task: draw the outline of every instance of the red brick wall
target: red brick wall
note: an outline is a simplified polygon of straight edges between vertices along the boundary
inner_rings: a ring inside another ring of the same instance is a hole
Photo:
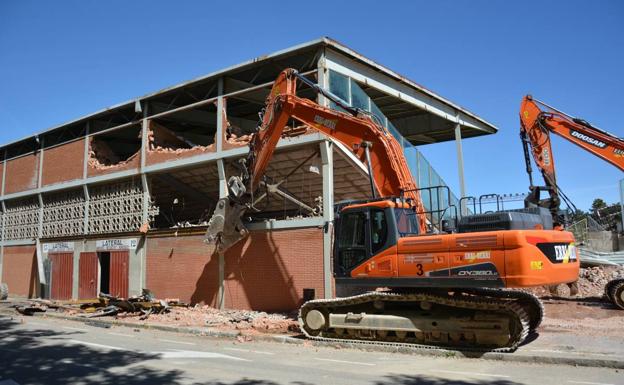
[[[317,299],[323,297],[323,238],[322,229],[312,228],[272,231],[264,231],[252,232],[248,239],[229,250],[226,256],[226,276],[225,304],[227,308],[273,311],[290,311],[298,308],[302,302],[304,288],[314,288]]]
[[[35,254],[35,246],[5,246],[4,253],[2,273],[2,282],[7,283],[9,290],[9,295],[13,296],[32,297],[36,295],[37,273],[37,264]]]
[[[1,163],[0,164],[0,187],[3,179],[4,162],[3,162]]]
[[[83,170],[84,148],[84,138],[76,141],[60,145],[59,146],[44,150],[42,177],[42,185],[48,185],[82,178]]]
[[[5,194],[10,194],[36,188],[37,186],[38,170],[38,153],[36,154],[27,155],[7,161],[6,168],[7,166],[5,188]]]
[[[321,229],[313,228],[300,229],[252,232],[248,239],[232,248],[226,255],[225,272],[225,304],[227,308],[273,311],[289,311],[298,308],[301,304],[304,288],[314,288],[317,298],[323,297],[323,263],[322,250],[323,238]],[[146,287],[153,291],[158,298],[171,297],[194,303],[203,303],[215,306],[218,289],[218,255],[212,255],[213,248],[203,243],[203,235],[174,237],[147,238],[147,258]]]
[[[147,238],[146,287],[154,292],[158,298],[178,298],[182,301],[196,303],[203,303],[215,306],[218,288],[218,256],[212,255],[213,247],[203,243],[203,235],[190,236]]]

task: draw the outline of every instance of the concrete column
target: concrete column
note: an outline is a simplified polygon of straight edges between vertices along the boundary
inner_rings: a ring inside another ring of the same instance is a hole
[[[332,266],[332,243],[333,231],[334,209],[333,153],[332,143],[328,141],[324,141],[320,143],[322,167],[323,189],[323,219],[324,223],[323,246],[323,267],[324,289],[324,298],[333,298],[332,281],[333,283]]]
[[[455,135],[456,147],[458,163],[458,171],[460,191],[460,199],[466,196],[465,184],[464,171],[464,166],[462,145],[461,132],[461,122],[458,114],[457,117],[457,123],[455,127]],[[466,208],[463,202],[460,208],[461,215],[466,215]]]
[[[4,252],[4,238],[5,230],[4,232],[5,218],[6,208],[4,200],[0,200],[1,209],[3,214],[2,219],[0,226],[0,282],[2,278],[2,272]],[[7,150],[5,150],[3,164],[2,181],[0,189],[0,196],[4,196],[6,176],[7,162]]]
[[[223,113],[222,113],[224,106],[224,100],[223,96],[224,90],[224,81],[222,76],[218,80],[218,86],[217,109],[217,128],[215,136],[216,144],[216,150],[219,154],[222,150],[223,128]]]
[[[83,160],[83,180],[87,180],[88,168],[89,150],[89,146],[90,122],[87,122],[85,129],[84,151]],[[83,234],[88,235],[89,211],[89,203],[90,199],[88,187],[86,184],[83,184],[84,207],[83,218]]]
[[[5,233],[4,228],[5,220],[6,206],[4,201],[0,201],[0,203],[3,215],[2,216],[2,220],[0,230],[0,283],[2,279],[3,257],[4,259],[4,235]],[[4,188],[4,182],[2,187]],[[5,164],[5,169],[6,167],[6,162]]]
[[[81,252],[85,251],[85,240],[76,240],[72,242],[74,242],[73,265],[73,271],[72,294],[72,299],[78,299],[79,289],[79,257]]]
[[[217,304],[217,308],[224,309],[225,305],[225,287],[224,283],[225,279],[225,259],[223,253],[218,253],[218,283]],[[225,198],[228,194],[227,184],[225,170],[223,159],[218,159],[217,164],[219,180],[219,198]]]
[[[145,170],[149,143],[148,139],[149,133],[148,106],[146,101],[143,107],[138,100],[135,106],[135,110],[142,111],[143,115],[142,125],[141,146],[141,160],[140,173],[143,193],[142,216],[142,224],[147,224],[149,229],[149,212],[151,200],[150,188]],[[138,258],[136,273],[129,272],[130,277],[129,288],[135,287],[136,294],[140,294],[141,290],[145,288],[146,282],[147,237],[146,233],[139,237],[137,249],[134,254],[130,253],[130,257]],[[130,266],[134,265],[131,262]]]
[[[325,89],[328,89],[328,75],[326,65],[325,51],[323,48],[317,63],[317,79],[318,85]],[[329,107],[329,100],[319,93],[317,96],[317,103],[322,106]]]
[[[85,133],[84,147],[83,166],[83,179],[86,179],[87,177],[88,164],[89,154],[90,126],[90,122],[86,122]]]

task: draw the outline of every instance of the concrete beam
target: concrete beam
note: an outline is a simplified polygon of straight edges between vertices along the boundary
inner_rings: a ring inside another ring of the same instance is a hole
[[[245,226],[251,231],[271,230],[290,229],[299,228],[316,227],[320,227],[324,226],[324,219],[321,217],[306,217],[308,218],[303,218],[284,220],[269,220],[261,222],[257,222],[248,224]]]
[[[323,226],[324,230],[323,239],[323,265],[324,287],[324,298],[333,298],[333,281],[331,261],[332,257],[333,224],[334,216],[334,194],[333,153],[332,142],[328,141],[324,141],[320,143],[322,167],[323,191]]]
[[[217,304],[217,308],[224,309],[225,305],[225,258],[223,253],[218,253],[218,281]],[[222,158],[217,161],[217,166],[219,181],[219,198],[227,197],[228,193],[227,183],[224,162]]]

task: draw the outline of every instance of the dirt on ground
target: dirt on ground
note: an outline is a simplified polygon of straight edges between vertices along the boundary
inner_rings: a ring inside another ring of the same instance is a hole
[[[197,305],[192,307],[186,308],[179,307],[171,308],[170,312],[162,314],[151,314],[147,320],[141,320],[136,315],[128,314],[120,314],[114,317],[102,317],[105,318],[113,318],[127,322],[153,324],[161,324],[171,326],[198,327],[209,327],[226,330],[238,330],[250,332],[271,333],[280,334],[298,331],[298,324],[293,314],[270,313],[244,310],[220,310],[204,305]]]
[[[617,266],[598,266],[593,267],[581,268],[576,286],[572,285],[562,284],[555,287],[545,287],[530,289],[533,293],[539,296],[544,304],[546,314],[540,330],[545,332],[576,333],[588,336],[612,336],[616,338],[624,338],[624,311],[615,308],[604,296],[604,287],[611,279],[624,278],[624,268]]]

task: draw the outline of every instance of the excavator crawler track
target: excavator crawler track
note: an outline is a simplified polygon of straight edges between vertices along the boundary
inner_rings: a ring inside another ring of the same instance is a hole
[[[624,279],[615,279],[608,282],[605,288],[605,294],[610,301],[618,308],[624,310]]]
[[[469,294],[476,295],[513,301],[522,306],[529,317],[529,329],[531,332],[537,329],[540,325],[545,315],[545,309],[543,304],[538,297],[531,293],[518,290],[500,289],[480,288],[478,289],[471,289],[464,292]]]
[[[486,296],[457,293],[452,294],[428,292],[423,291],[406,293],[390,292],[371,292],[350,297],[331,299],[323,299],[308,301],[300,308],[299,323],[302,331],[308,338],[321,341],[333,341],[397,345],[426,348],[450,348],[468,351],[490,351],[505,352],[514,351],[529,334],[531,317],[527,313],[524,306],[518,301],[490,293]]]

